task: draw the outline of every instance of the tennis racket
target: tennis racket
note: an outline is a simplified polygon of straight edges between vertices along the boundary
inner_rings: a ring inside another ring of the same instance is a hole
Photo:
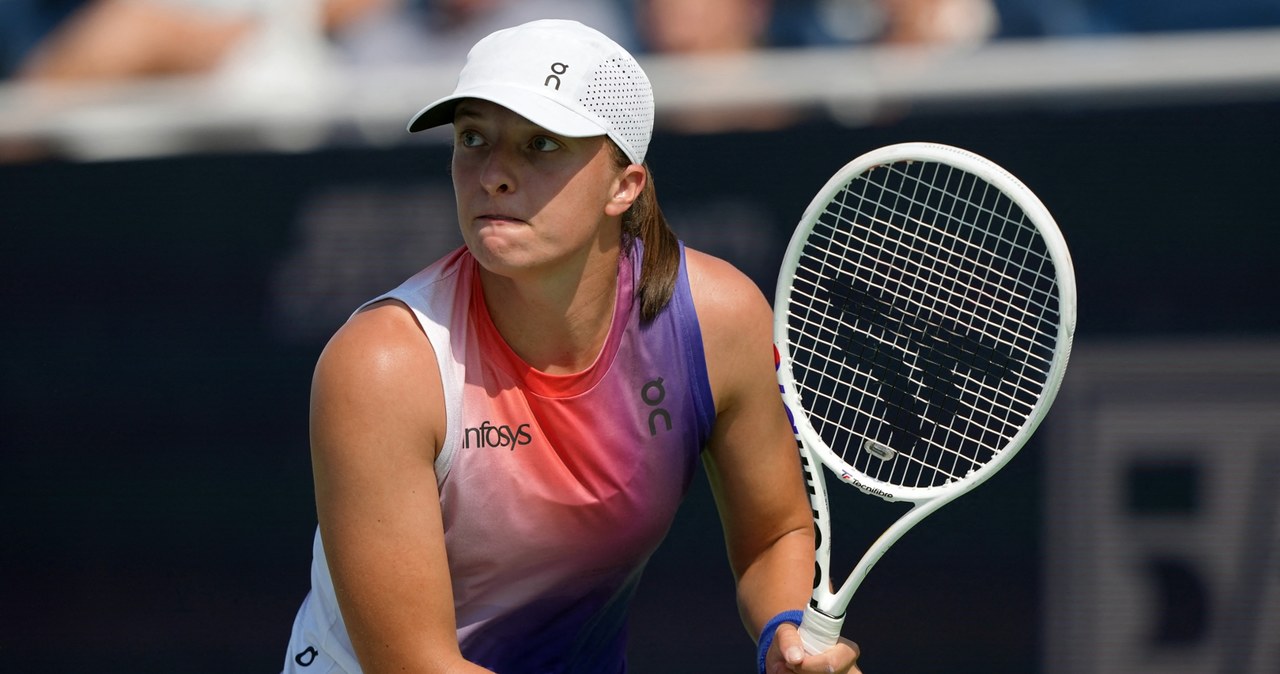
[[[817,542],[814,592],[799,629],[807,651],[817,654],[838,641],[848,603],[872,567],[901,536],[933,512],[990,478],[1023,447],[1052,404],[1068,362],[1076,319],[1075,276],[1067,247],[1050,213],[1030,190],[1001,167],[971,152],[939,144],[905,143],[874,150],[845,165],[812,200],[792,237],[780,271],[774,305],[778,380],[799,446],[814,517]],[[867,550],[842,586],[831,583],[829,505],[822,467],[868,495],[912,504]]]

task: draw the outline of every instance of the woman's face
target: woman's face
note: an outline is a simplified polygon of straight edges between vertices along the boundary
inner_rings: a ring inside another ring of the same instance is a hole
[[[634,165],[621,169],[616,166],[606,137],[570,138],[556,136],[496,103],[471,99],[461,102],[455,111],[452,174],[460,226],[466,246],[487,270],[506,276],[549,270],[554,266],[596,252],[610,252],[620,244],[619,218],[643,187],[643,168]]]

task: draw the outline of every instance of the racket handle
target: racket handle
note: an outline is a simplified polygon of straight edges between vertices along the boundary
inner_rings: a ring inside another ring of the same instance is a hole
[[[823,652],[836,645],[839,639],[844,618],[833,618],[818,611],[811,605],[806,607],[801,623],[798,629],[804,648],[808,654],[815,654]]]

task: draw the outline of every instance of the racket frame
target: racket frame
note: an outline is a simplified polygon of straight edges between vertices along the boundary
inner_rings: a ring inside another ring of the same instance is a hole
[[[814,591],[799,631],[809,653],[822,652],[837,643],[848,603],[869,572],[893,544],[928,515],[989,479],[1013,458],[1038,427],[1052,405],[1065,372],[1076,325],[1076,284],[1069,250],[1054,219],[1038,197],[1017,178],[998,165],[972,152],[944,144],[915,142],[882,147],[855,158],[836,173],[811,200],[789,242],[777,283],[774,301],[774,337],[779,387],[798,445],[815,526],[816,543]],[[795,272],[809,236],[830,203],[851,181],[880,165],[917,161],[936,162],[970,173],[996,187],[1017,204],[1040,232],[1055,268],[1060,318],[1054,358],[1046,378],[1045,389],[1024,423],[993,459],[959,480],[931,487],[903,487],[884,482],[852,468],[829,448],[810,423],[797,391],[790,364],[788,307]],[[887,501],[911,502],[911,508],[884,531],[869,547],[844,583],[833,591],[830,572],[830,517],[824,465],[841,481]]]

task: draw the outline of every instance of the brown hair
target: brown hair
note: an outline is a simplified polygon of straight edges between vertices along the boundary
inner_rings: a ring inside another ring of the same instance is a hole
[[[673,294],[680,263],[680,255],[678,239],[670,227],[657,201],[652,171],[645,162],[647,178],[643,191],[622,218],[622,242],[624,251],[630,253],[634,248],[634,240],[640,240],[644,247],[635,293],[640,303],[642,322],[650,321],[667,306]],[[616,163],[621,169],[632,163],[616,144],[610,142]]]

